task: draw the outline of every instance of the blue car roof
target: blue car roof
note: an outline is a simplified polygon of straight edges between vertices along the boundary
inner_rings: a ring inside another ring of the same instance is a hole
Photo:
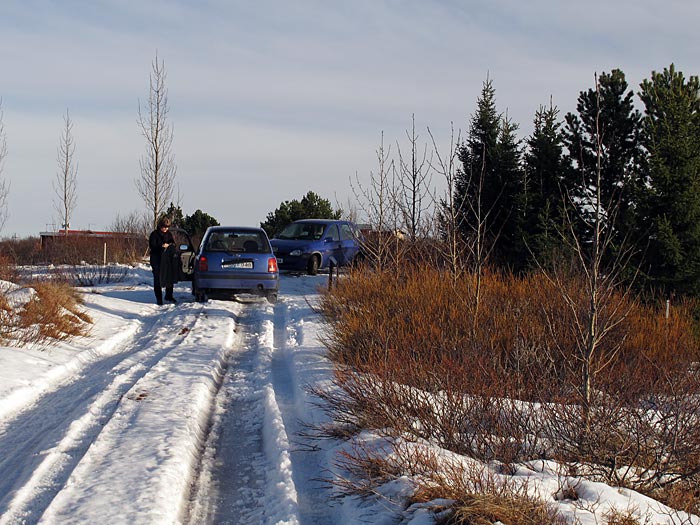
[[[331,224],[335,223],[339,224],[344,223],[348,223],[350,222],[345,220],[327,219],[300,219],[293,222],[289,224],[296,223],[314,223]]]
[[[258,227],[242,226],[213,226],[209,227],[207,231],[222,231],[235,230],[244,231],[257,232],[264,231],[263,229]]]

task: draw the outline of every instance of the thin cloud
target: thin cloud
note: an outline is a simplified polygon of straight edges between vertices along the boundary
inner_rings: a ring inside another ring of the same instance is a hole
[[[465,130],[486,75],[494,80],[498,109],[507,112],[526,135],[537,107],[552,100],[564,111],[574,110],[577,93],[592,86],[594,72],[623,68],[633,89],[645,77],[673,61],[687,75],[699,73],[696,51],[700,40],[695,28],[700,6],[678,0],[662,3],[648,1],[586,2],[483,0],[478,1],[364,0],[343,3],[315,0],[250,2],[238,0],[115,2],[27,2],[4,1],[0,21],[0,96],[3,100],[9,154],[4,173],[12,182],[9,217],[2,235],[37,233],[50,219],[50,186],[62,115],[68,107],[75,122],[79,176],[75,225],[107,227],[117,214],[142,207],[132,186],[144,146],[135,120],[138,103],[148,97],[148,74],[156,50],[166,66],[179,185],[186,214],[198,208],[238,223],[257,223],[282,200],[298,197],[310,189],[330,198],[332,193],[350,194],[348,179],[356,173],[366,175],[375,168],[375,150],[382,130],[388,143],[403,139],[413,113],[423,129],[449,130],[450,122]],[[261,191],[256,191],[258,181],[266,182]]]

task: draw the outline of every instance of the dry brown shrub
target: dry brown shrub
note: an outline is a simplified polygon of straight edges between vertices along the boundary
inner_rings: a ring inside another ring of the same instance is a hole
[[[4,294],[0,290],[0,342],[5,342],[10,339],[14,331],[12,324],[13,315],[12,314],[12,308]]]
[[[700,483],[689,481],[685,481],[651,492],[650,495],[672,508],[691,514],[700,515]]]
[[[74,288],[63,282],[46,281],[34,283],[32,287],[36,292],[35,296],[29,301],[19,313],[19,326],[26,330],[27,337],[41,339],[65,340],[87,334],[87,325],[92,322],[91,318],[79,308],[80,298]]]
[[[655,308],[636,303],[627,295],[609,289],[598,315],[602,324],[624,314],[601,342],[592,367],[596,371],[592,402],[585,426],[581,410],[581,355],[577,319],[585,319],[587,298],[584,280],[573,276],[558,289],[545,276],[536,273],[520,277],[486,271],[483,276],[478,311],[475,306],[475,281],[468,275],[456,283],[441,271],[425,266],[382,272],[352,272],[323,297],[320,309],[328,322],[325,340],[331,358],[338,364],[334,390],[320,394],[341,429],[351,434],[362,428],[380,429],[388,436],[409,435],[430,441],[455,452],[483,460],[497,460],[507,464],[537,458],[549,458],[588,465],[581,473],[649,493],[654,486],[698,479],[700,464],[700,380],[693,367],[700,359],[698,340],[693,331],[692,305],[675,305],[668,319]]]
[[[418,487],[412,499],[417,502],[428,502],[447,498],[454,501],[451,513],[447,513],[447,518],[440,522],[449,525],[481,524],[486,525],[497,523],[512,525],[563,525],[568,522],[550,505],[529,493],[527,484],[518,484],[506,477],[495,474],[485,466],[472,463],[465,464],[460,462],[440,459],[437,454],[428,450],[414,447],[398,447],[397,455],[409,456],[407,462],[415,464],[419,463],[421,468],[416,471]]]
[[[472,462],[463,463],[456,460],[445,460],[433,449],[398,439],[385,441],[383,445],[371,444],[361,441],[356,441],[339,455],[335,463],[338,472],[343,473],[332,482],[341,495],[376,495],[381,485],[404,476],[410,476],[415,486],[415,491],[409,503],[429,503],[435,500],[443,500],[435,503],[435,511],[447,517],[438,522],[448,525],[467,524],[491,524],[500,522],[511,525],[563,525],[568,522],[559,515],[554,507],[528,493],[528,485],[514,482],[510,478],[495,474],[486,467]],[[444,498],[454,502],[445,513]]]
[[[374,495],[380,486],[405,474],[406,469],[396,457],[391,454],[391,447],[388,442],[385,446],[373,447],[360,440],[351,442],[349,447],[339,452],[333,463],[336,468],[336,475],[331,483],[337,491],[338,496],[355,495],[366,496]]]
[[[455,505],[453,515],[444,521],[445,525],[491,525],[495,523],[501,523],[507,525],[563,525],[569,522],[557,513],[551,507],[540,501],[523,494],[501,493],[473,493],[461,498]]]
[[[555,399],[568,392],[574,402],[580,369],[575,318],[559,292],[549,280],[538,273],[520,277],[487,272],[483,277],[479,311],[470,300],[476,286],[468,275],[455,286],[444,273],[429,267],[421,267],[400,272],[355,272],[340,281],[322,300],[321,310],[329,323],[325,339],[331,358],[338,363],[391,378],[402,383],[430,390],[441,389],[464,370],[469,370],[468,378],[460,379],[460,387],[467,391],[496,393],[491,385],[496,381],[501,392],[521,399],[540,400],[548,391]],[[644,396],[650,387],[666,380],[666,372],[683,370],[700,359],[700,347],[692,329],[693,323],[689,307],[677,306],[667,320],[652,308],[633,303],[625,294],[610,293],[609,300],[597,314],[601,322],[618,312],[628,312],[627,317],[607,333],[598,350],[594,364],[598,388],[615,392],[618,385],[624,384],[626,395]],[[586,309],[587,302],[583,280],[572,278],[565,293],[574,299],[578,308]],[[620,383],[620,377],[630,378],[635,379]]]
[[[12,258],[4,254],[0,254],[0,281],[17,282],[18,280],[18,275],[16,266]]]
[[[108,236],[98,237],[75,235],[62,236],[58,235],[46,242],[41,251],[41,255],[44,261],[54,264],[61,264],[76,265],[85,263],[90,264],[99,264],[104,262],[105,252],[109,262],[122,263],[130,263],[140,259],[146,251],[147,245],[147,239],[138,237],[112,237]]]
[[[622,511],[612,508],[610,508],[603,516],[605,520],[604,525],[641,525],[639,517],[635,515],[635,511],[629,510]],[[648,521],[643,522],[648,524]]]
[[[0,240],[0,255],[13,263],[13,265],[33,265],[44,261],[40,255],[41,249],[41,240],[37,237],[28,237],[20,239],[6,239]]]

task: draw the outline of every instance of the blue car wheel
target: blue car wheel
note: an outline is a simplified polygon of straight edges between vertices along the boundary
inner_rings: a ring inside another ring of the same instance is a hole
[[[307,270],[309,275],[317,275],[320,265],[320,258],[317,254],[313,254],[310,258],[307,265]]]

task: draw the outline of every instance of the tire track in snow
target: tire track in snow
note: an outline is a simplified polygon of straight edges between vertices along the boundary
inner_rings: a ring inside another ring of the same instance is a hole
[[[259,350],[256,340],[258,326],[252,325],[249,315],[244,314],[239,320],[238,331],[242,339],[240,348],[230,354],[222,384],[217,394],[204,452],[198,470],[198,475],[192,490],[189,512],[185,521],[192,524],[213,523],[219,524],[236,523],[263,523],[263,502],[266,482],[264,474],[265,460],[262,442],[262,427],[263,411],[261,395],[255,388],[256,356]]]
[[[186,319],[183,327],[181,310],[170,309],[165,316],[154,310],[154,315],[147,317],[135,334],[121,343],[121,352],[87,366],[78,378],[39,398],[33,406],[5,422],[0,430],[0,448],[3,452],[0,462],[0,494],[5,495],[0,501],[0,524],[13,523],[36,523],[73,471],[119,406],[122,399],[143,377],[179,344],[183,337],[171,324],[176,317],[181,323],[176,328],[188,333],[197,321],[196,308]]]
[[[300,327],[304,320],[295,318],[303,314],[295,303],[286,301],[276,305],[274,311],[274,350],[271,363],[271,369],[276,401],[280,409],[286,431],[292,441],[297,443],[290,450],[294,478],[298,493],[299,518],[302,525],[328,525],[335,522],[329,507],[329,502],[324,491],[319,489],[320,482],[317,478],[321,470],[314,457],[300,442],[301,421],[302,417],[297,408],[299,390],[304,385],[298,385],[292,367],[291,356],[288,345],[297,346],[303,343],[303,333]],[[311,311],[307,304],[303,309]]]
[[[243,341],[241,351],[233,356],[218,399],[210,432],[188,518],[188,523],[243,524],[299,524],[296,488],[292,476],[289,446],[284,422],[273,385],[271,365],[273,353],[274,327],[272,307],[258,301],[247,306],[240,322]]]
[[[42,517],[42,522],[61,524],[103,523],[105,516],[113,516],[121,523],[181,523],[186,514],[190,489],[202,453],[211,412],[226,360],[238,339],[235,333],[238,307],[228,308],[216,303],[196,307],[203,310],[195,329],[190,331],[176,349],[168,354],[137,383],[135,391],[143,398],[126,397],[73,473],[69,481]]]

